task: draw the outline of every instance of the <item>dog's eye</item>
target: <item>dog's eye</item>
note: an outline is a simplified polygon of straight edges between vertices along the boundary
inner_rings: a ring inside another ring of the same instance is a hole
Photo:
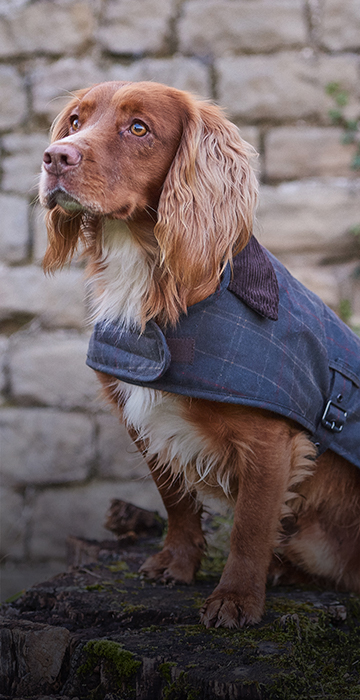
[[[149,132],[147,128],[143,123],[139,122],[135,122],[130,126],[130,131],[133,135],[141,137],[147,135],[145,134]]]
[[[79,116],[74,115],[70,117],[71,128],[74,132],[75,131],[79,130],[80,126],[80,121],[78,117]]]

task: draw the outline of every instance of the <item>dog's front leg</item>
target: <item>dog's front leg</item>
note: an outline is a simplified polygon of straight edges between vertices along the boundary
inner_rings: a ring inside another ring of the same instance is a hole
[[[140,572],[152,580],[174,581],[188,584],[192,582],[196,573],[200,566],[205,547],[205,540],[201,526],[202,509],[199,505],[194,494],[184,491],[180,477],[172,482],[170,472],[165,468],[157,469],[157,459],[155,457],[146,460],[165,507],[168,515],[168,530],[162,550],[148,558],[140,568]],[[129,429],[130,435],[146,459],[146,446],[138,437],[134,429]]]
[[[260,621],[264,609],[266,578],[277,534],[281,507],[286,489],[290,463],[289,443],[283,450],[271,443],[270,449],[259,450],[256,455],[256,464],[243,467],[239,477],[239,490],[235,506],[234,521],[230,542],[230,553],[219,583],[201,610],[201,621],[208,627],[219,627],[238,628],[248,623],[252,624]]]
[[[175,581],[188,584],[192,582],[196,573],[200,566],[205,547],[205,540],[201,527],[201,509],[196,502],[194,496],[188,493],[184,493],[178,480],[174,483],[169,483],[169,476],[164,472],[158,472],[150,462],[149,464],[153,478],[158,488],[168,514],[168,530],[162,551],[148,558],[139,570],[149,578],[167,581]]]

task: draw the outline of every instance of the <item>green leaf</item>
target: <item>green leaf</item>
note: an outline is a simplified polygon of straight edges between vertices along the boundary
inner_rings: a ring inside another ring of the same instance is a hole
[[[343,119],[343,116],[340,110],[332,109],[331,108],[328,112],[329,117],[334,124],[342,123]]]
[[[360,170],[360,153],[357,153],[353,159],[351,164],[351,168],[354,170]]]
[[[337,105],[342,107],[347,105],[348,103],[348,96],[346,92],[340,92],[336,94],[335,99]]]
[[[330,96],[334,96],[340,89],[340,84],[337,82],[331,82],[327,84],[326,89],[326,93],[330,95]]]

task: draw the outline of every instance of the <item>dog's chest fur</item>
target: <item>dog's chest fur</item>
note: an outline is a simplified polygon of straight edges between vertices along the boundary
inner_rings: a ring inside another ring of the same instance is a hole
[[[134,428],[147,445],[149,456],[157,455],[159,467],[171,464],[171,471],[174,478],[180,473],[184,476],[187,489],[191,490],[195,487],[203,491],[211,490],[212,495],[230,497],[229,476],[216,468],[221,460],[221,454],[217,454],[206,438],[194,423],[189,420],[189,402],[187,398],[144,387],[129,384],[114,378],[111,383],[111,393],[114,401],[121,405],[123,417],[128,426]],[[142,301],[146,295],[150,282],[151,271],[145,254],[126,229],[116,221],[107,220],[104,225],[103,238],[103,256],[98,267],[98,273],[92,280],[92,293],[93,321],[105,320],[118,321],[130,327],[138,327],[140,333]]]

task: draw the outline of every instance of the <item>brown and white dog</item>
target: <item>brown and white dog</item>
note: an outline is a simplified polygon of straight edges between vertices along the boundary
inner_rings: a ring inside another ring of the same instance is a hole
[[[52,143],[45,153],[40,188],[41,203],[50,210],[46,214],[49,242],[43,265],[50,272],[65,265],[81,243],[88,257],[88,274],[92,280],[94,319],[117,321],[142,329],[151,318],[163,326],[176,324],[181,312],[216,291],[224,265],[245,246],[251,236],[257,184],[249,162],[251,150],[218,107],[194,99],[190,94],[155,83],[109,82],[79,91],[57,119],[52,132]],[[230,554],[219,583],[203,607],[200,617],[206,626],[236,627],[259,621],[264,608],[265,586],[269,570],[277,580],[290,571],[287,580],[296,580],[298,571],[327,580],[333,585],[360,593],[360,470],[328,449],[315,463],[314,447],[303,430],[291,421],[264,410],[177,395],[125,383],[103,374],[99,375],[108,396],[145,455],[168,513],[168,532],[163,549],[145,562],[141,569],[149,578],[190,583],[198,570],[205,547],[198,494],[205,491],[232,501],[235,513]],[[281,521],[291,512],[296,519],[295,533],[286,536]]]

